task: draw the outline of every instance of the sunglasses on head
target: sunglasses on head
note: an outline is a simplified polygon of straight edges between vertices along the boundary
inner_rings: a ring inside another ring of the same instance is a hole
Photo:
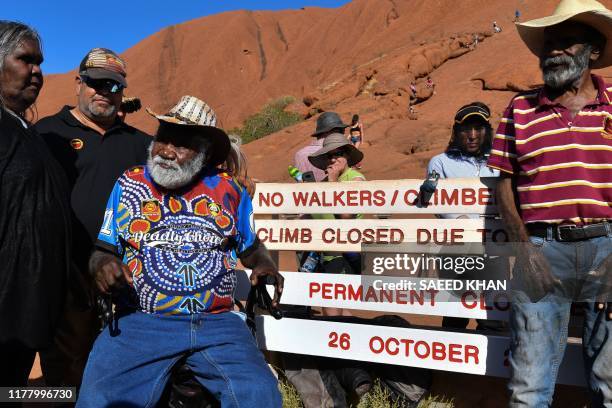
[[[111,93],[117,93],[124,89],[124,86],[118,82],[110,79],[95,79],[85,76],[81,76],[81,80],[90,88],[94,89],[97,91],[105,91]]]

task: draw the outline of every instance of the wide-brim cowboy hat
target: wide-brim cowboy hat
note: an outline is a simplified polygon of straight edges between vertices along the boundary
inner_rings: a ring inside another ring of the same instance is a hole
[[[230,141],[228,135],[220,128],[216,127],[217,122],[215,113],[210,106],[203,101],[193,96],[183,96],[177,104],[164,114],[157,114],[149,108],[146,109],[148,113],[159,120],[160,124],[165,123],[182,126],[187,126],[199,129],[203,137],[208,138],[212,143],[210,150],[211,152],[207,165],[216,166],[225,161],[230,150]]]
[[[343,123],[338,113],[333,112],[323,112],[317,119],[315,132],[310,136],[317,136],[323,133],[331,131],[337,128],[344,129],[350,125]]]
[[[314,153],[308,156],[308,159],[312,165],[322,170],[326,169],[329,163],[327,156],[327,154],[336,150],[341,149],[345,151],[348,157],[347,161],[349,166],[353,166],[362,161],[364,154],[350,143],[343,134],[338,133],[334,133],[325,137],[322,148]]]
[[[598,60],[592,64],[591,68],[603,68],[612,65],[612,41],[610,34],[612,30],[612,11],[608,10],[604,5],[594,0],[562,0],[559,4],[552,15],[545,17],[516,24],[520,36],[532,53],[539,57],[544,43],[544,30],[548,27],[569,21],[582,23],[595,29],[601,33],[606,39],[606,43]]]

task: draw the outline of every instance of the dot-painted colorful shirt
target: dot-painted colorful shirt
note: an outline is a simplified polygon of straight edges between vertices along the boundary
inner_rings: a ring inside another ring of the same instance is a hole
[[[229,176],[215,169],[205,172],[201,177],[200,181],[184,189],[168,192],[159,189],[152,181],[145,167],[135,167],[125,172],[117,181],[108,201],[103,224],[98,237],[98,246],[122,256],[132,274],[140,311],[156,314],[184,315],[207,312],[215,313],[230,310],[233,305],[233,295],[236,284],[235,268],[237,255],[243,255],[256,248],[258,243],[254,232],[252,204],[246,189]],[[233,246],[227,246],[227,242],[236,242]]]

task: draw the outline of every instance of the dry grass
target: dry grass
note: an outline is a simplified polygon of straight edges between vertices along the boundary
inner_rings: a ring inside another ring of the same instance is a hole
[[[304,408],[300,398],[299,394],[293,385],[285,379],[279,379],[279,387],[281,394],[283,402],[283,408]]]
[[[371,391],[362,398],[356,408],[401,408],[401,405],[397,402],[390,401],[390,396],[387,390],[383,388],[377,380]],[[283,408],[303,408],[299,394],[293,385],[284,379],[280,379],[279,386],[283,401]],[[430,395],[419,403],[418,408],[454,408],[454,403],[453,399],[449,399],[444,396]]]
[[[377,379],[375,383],[370,392],[369,392],[361,398],[357,408],[401,408],[399,403],[395,401],[391,401],[389,393],[385,388],[381,387],[379,382]]]

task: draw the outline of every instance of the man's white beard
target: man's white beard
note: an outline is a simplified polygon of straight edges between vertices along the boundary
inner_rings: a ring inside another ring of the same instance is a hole
[[[149,146],[148,153],[147,168],[154,182],[163,187],[170,190],[177,189],[188,184],[197,176],[204,166],[205,156],[205,152],[200,152],[191,160],[180,166],[175,160],[168,160],[158,156],[152,157],[152,151],[153,143]],[[160,166],[160,163],[170,167],[166,169]]]
[[[585,45],[583,49],[574,56],[566,55],[561,55],[544,59],[540,61],[540,66],[542,70],[544,82],[549,88],[557,90],[564,89],[572,85],[579,80],[586,69],[588,70],[590,54],[591,56],[592,46]],[[561,70],[555,70],[547,69],[547,67],[554,64],[564,64],[565,68]]]

